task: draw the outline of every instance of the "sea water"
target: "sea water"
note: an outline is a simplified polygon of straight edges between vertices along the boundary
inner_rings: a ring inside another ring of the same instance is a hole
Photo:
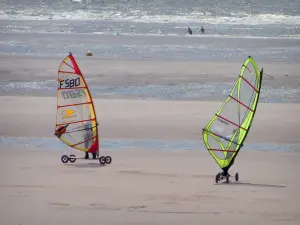
[[[90,50],[99,57],[120,58],[164,58],[208,60],[219,59],[240,60],[246,56],[253,55],[257,60],[286,61],[300,61],[300,1],[296,0],[285,1],[277,0],[232,0],[228,1],[212,0],[36,0],[0,0],[0,53],[11,53],[18,54],[63,56],[70,51],[76,54],[83,54]],[[194,30],[192,35],[187,35],[187,26]],[[201,25],[206,29],[204,35],[200,31]]]
[[[102,86],[100,87],[93,85],[93,83],[87,79],[91,93],[94,98],[122,98],[139,99],[137,100],[145,99],[168,100],[183,100],[212,101],[216,100],[219,101],[227,98],[234,84],[232,83],[219,83],[203,84],[197,83],[175,84],[171,85],[165,84],[158,84],[122,86],[123,85],[109,86]],[[24,94],[29,95],[38,93],[39,95],[56,97],[57,93],[57,80],[35,80],[37,81],[16,82],[4,81],[0,81],[0,94],[5,95]],[[265,85],[261,91],[260,102],[269,103],[300,103],[300,88],[282,86],[276,88]]]

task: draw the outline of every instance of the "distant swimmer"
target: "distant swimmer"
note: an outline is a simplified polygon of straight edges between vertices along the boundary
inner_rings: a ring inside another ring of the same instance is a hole
[[[192,35],[192,31],[190,27],[188,27],[188,32],[191,36]]]
[[[202,25],[201,27],[201,32],[204,33],[205,31]]]

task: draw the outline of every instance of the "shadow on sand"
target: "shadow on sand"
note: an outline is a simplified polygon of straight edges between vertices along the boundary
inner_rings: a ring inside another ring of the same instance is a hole
[[[223,182],[215,185],[230,185],[243,186],[247,186],[262,187],[277,188],[284,188],[287,186],[283,185],[267,184],[259,184],[255,183],[243,182],[233,182],[225,183],[227,182]]]
[[[98,163],[75,163],[77,162],[70,164],[65,164],[65,166],[80,168],[101,168],[107,166],[106,164],[102,165]]]

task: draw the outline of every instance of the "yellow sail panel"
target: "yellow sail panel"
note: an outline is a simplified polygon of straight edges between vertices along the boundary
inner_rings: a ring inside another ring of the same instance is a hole
[[[76,149],[87,152],[98,152],[98,135],[97,120],[93,102],[86,82],[71,52],[61,63],[58,70],[58,79],[57,102],[57,111],[55,135],[62,141],[69,146]]]
[[[240,74],[228,97],[215,115],[203,130],[202,136],[206,147],[212,156],[221,168],[227,170],[229,169],[240,148],[241,148],[252,123],[258,102],[261,86],[262,76],[262,72],[259,71],[255,61],[250,55],[245,61],[241,69]]]

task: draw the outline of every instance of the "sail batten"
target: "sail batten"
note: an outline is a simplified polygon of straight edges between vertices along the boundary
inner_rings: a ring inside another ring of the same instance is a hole
[[[72,72],[67,71],[59,71],[60,73],[73,74],[77,74]]]
[[[79,145],[83,143],[87,142],[96,138],[96,136],[93,137],[88,139],[81,142],[75,144],[70,147],[73,147]]]
[[[228,119],[226,119],[226,118],[216,114],[216,116],[234,125],[237,127],[238,127],[246,131],[247,131],[247,129],[243,127],[242,127],[239,125],[233,122]]]
[[[92,98],[88,87],[83,75],[80,70],[71,52],[61,63],[58,70],[57,108],[57,114],[55,134],[62,142],[71,147],[82,151],[95,153],[99,151],[98,136],[98,127],[96,115]]]
[[[203,130],[202,134],[204,143],[207,149],[217,163],[224,171],[228,171],[243,144],[248,133],[255,114],[259,98],[262,78],[262,71],[259,70],[254,59],[250,55],[243,64],[239,75],[229,95],[220,108]]]
[[[257,93],[259,91],[246,79],[242,76],[240,76],[246,83],[247,81],[247,84],[251,86]]]
[[[72,104],[68,105],[56,106],[59,108],[68,107],[73,106],[77,106],[87,104],[92,104],[92,102],[84,102],[86,103]]]
[[[207,149],[211,151],[224,152],[236,152],[233,150],[229,150],[215,149]]]
[[[96,119],[89,119],[87,120],[81,120],[73,122],[70,122],[58,124],[56,125],[59,126],[66,125],[79,123],[92,121]]]
[[[253,112],[253,109],[252,109],[242,102],[230,95],[230,97],[238,103],[243,106],[249,110]]]

